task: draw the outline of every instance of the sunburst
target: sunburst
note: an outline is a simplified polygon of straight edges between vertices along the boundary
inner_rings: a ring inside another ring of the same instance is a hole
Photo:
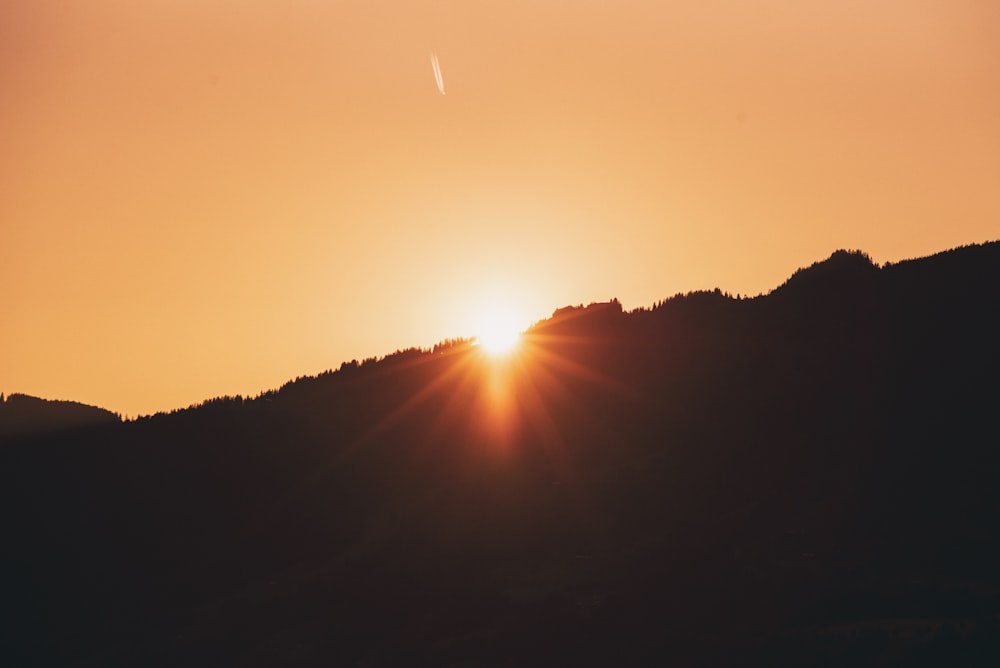
[[[495,357],[508,356],[516,350],[521,340],[523,326],[511,311],[498,304],[483,311],[477,318],[475,342],[489,355]]]

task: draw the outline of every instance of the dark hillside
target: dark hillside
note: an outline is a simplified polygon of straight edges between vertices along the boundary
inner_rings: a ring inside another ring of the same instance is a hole
[[[796,274],[768,296],[736,300],[717,291],[679,295],[652,308],[626,313],[617,302],[561,309],[526,333],[520,354],[506,363],[491,361],[469,342],[448,342],[431,351],[410,350],[297,381],[254,399],[220,398],[189,409],[87,431],[68,432],[0,445],[0,487],[3,491],[5,651],[12,665],[303,665],[389,666],[402,665],[995,665],[1000,657],[1000,466],[996,422],[1000,368],[1000,242],[879,268],[861,253],[841,252]]]
[[[4,398],[0,395],[0,439],[9,439],[37,434],[117,423],[121,421],[120,417],[110,411],[76,402],[46,400],[22,394],[12,394]]]

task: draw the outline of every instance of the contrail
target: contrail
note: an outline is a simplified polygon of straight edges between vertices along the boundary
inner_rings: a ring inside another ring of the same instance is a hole
[[[430,55],[436,83],[439,91],[443,95],[445,95],[443,80],[441,71],[437,55],[432,51]]]

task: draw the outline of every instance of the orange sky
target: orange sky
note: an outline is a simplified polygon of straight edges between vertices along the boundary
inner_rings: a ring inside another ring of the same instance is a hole
[[[1000,4],[992,0],[698,0],[601,2],[584,0],[427,0],[415,2],[288,0],[5,0],[0,6],[0,391],[83,401],[132,415],[180,407],[221,394],[253,394],[354,359],[473,333],[481,305],[501,300],[528,324],[559,306],[618,297],[628,309],[693,289],[710,288],[753,294],[772,289],[793,271],[841,247],[866,249],[876,261],[897,260],[1000,237]],[[429,56],[438,54],[447,95],[438,93]]]

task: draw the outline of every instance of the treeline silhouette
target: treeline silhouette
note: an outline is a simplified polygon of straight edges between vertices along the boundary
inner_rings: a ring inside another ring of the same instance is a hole
[[[694,292],[626,313],[618,301],[560,309],[525,333],[521,354],[503,363],[486,358],[472,340],[446,341],[430,350],[409,349],[297,380],[253,398],[221,397],[187,409],[74,431],[9,437],[0,446],[4,543],[4,645],[9,665],[707,665],[995,665],[1000,656],[1000,464],[996,416],[1000,362],[1000,241],[879,267],[860,251],[843,251],[798,272],[769,294],[747,299],[714,291]]]

